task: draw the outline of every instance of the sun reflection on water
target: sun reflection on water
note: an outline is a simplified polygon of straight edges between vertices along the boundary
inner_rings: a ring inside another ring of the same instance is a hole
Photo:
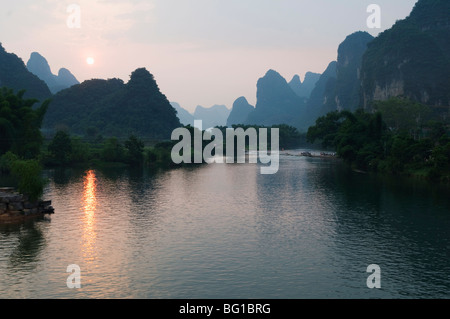
[[[86,261],[92,261],[95,257],[95,245],[96,237],[95,222],[96,224],[95,216],[97,201],[96,193],[97,179],[94,171],[89,169],[84,177],[83,185],[84,183],[83,200],[84,205],[83,207],[84,215],[83,222],[84,220],[83,231],[83,254]]]

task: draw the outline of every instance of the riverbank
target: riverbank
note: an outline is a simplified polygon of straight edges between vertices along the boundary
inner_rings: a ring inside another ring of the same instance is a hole
[[[306,157],[319,158],[339,159],[339,157],[334,153],[329,153],[321,152],[319,153],[306,151],[298,153],[297,153],[290,151],[286,151],[281,153],[281,154],[288,156]]]
[[[17,193],[13,188],[0,188],[0,224],[22,222],[32,218],[41,217],[48,214],[54,214],[54,209],[51,205],[51,201],[32,201],[25,195]]]
[[[415,169],[410,168],[403,171],[399,172],[385,170],[367,170],[361,169],[357,167],[353,164],[347,163],[353,172],[364,174],[373,174],[382,175],[388,177],[402,177],[436,183],[437,182],[445,186],[450,186],[450,171],[443,171],[440,177],[433,174],[433,167],[423,167]],[[286,156],[327,159],[344,160],[334,152],[312,151],[287,150],[279,153]]]

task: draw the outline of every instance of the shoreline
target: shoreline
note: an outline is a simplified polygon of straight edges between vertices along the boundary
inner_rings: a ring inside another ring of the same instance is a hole
[[[449,187],[450,185],[450,177],[446,177],[434,179],[423,174],[423,169],[418,171],[411,170],[407,170],[403,172],[399,173],[395,173],[383,171],[364,170],[356,168],[351,165],[347,163],[348,167],[354,172],[360,174],[373,174],[381,176],[390,177],[398,177],[407,178],[415,180],[419,180],[431,183],[437,183],[444,186]],[[314,151],[286,150],[281,154],[285,156],[297,157],[316,158],[327,159],[340,160],[344,160],[335,153],[329,153],[321,151],[313,152]]]
[[[31,219],[48,215],[54,214],[54,209],[51,205],[51,201],[38,200],[34,201],[29,199],[28,196],[16,192],[14,188],[6,187],[0,189],[0,224],[4,224],[19,223]]]
[[[284,151],[286,152],[282,153],[283,155],[288,156],[303,157],[318,158],[341,159],[334,153],[330,153],[320,152],[320,154],[318,154],[307,151],[296,154],[291,153],[288,151]]]

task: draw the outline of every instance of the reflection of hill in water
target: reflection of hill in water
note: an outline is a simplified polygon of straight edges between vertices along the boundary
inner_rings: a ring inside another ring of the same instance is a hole
[[[5,238],[8,238],[7,244],[6,248],[2,239],[3,245],[2,249],[11,249],[11,253],[8,258],[8,268],[13,272],[34,271],[38,265],[39,257],[46,243],[41,227],[45,227],[46,222],[43,217],[40,219],[19,224],[4,225],[0,225],[0,235]]]

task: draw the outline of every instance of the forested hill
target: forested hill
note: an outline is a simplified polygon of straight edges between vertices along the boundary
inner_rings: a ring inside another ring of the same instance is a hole
[[[361,72],[362,80],[362,98],[364,107],[370,108],[373,101],[386,100],[392,97],[403,96],[428,105],[439,106],[450,106],[450,0],[420,0],[416,4],[409,17],[396,23],[392,28],[382,33],[370,43],[363,59]]]
[[[45,133],[53,133],[61,129],[67,129],[70,133],[84,136],[91,135],[114,136],[120,138],[125,138],[133,134],[142,138],[153,139],[170,139],[171,131],[181,125],[175,110],[171,105],[165,95],[161,93],[153,75],[143,67],[134,71],[131,75],[129,82],[125,84],[121,79],[111,79],[105,80],[97,79],[89,80],[59,92],[54,97],[44,118],[43,129]]]

